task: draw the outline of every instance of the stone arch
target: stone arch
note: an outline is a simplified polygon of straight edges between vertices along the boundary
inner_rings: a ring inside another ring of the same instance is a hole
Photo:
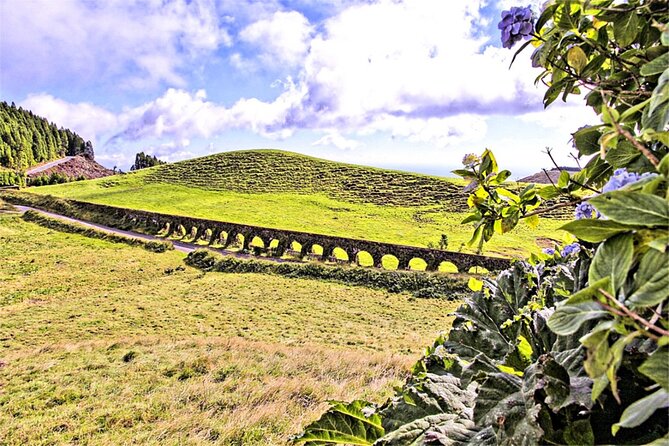
[[[393,254],[386,254],[381,257],[381,264],[384,269],[391,270],[397,270],[399,267],[400,262],[398,258],[398,257]]]
[[[306,254],[311,260],[319,260],[323,257],[324,251],[324,247],[321,245],[317,243],[310,243]]]
[[[418,257],[412,257],[408,263],[409,269],[413,270],[414,271],[426,271],[428,268],[428,262],[422,258]]]
[[[485,274],[489,274],[489,270],[481,266],[476,265],[471,267],[470,267],[467,272],[471,274],[479,274],[483,275]]]
[[[337,246],[332,249],[332,256],[335,261],[339,263],[347,263],[351,262],[351,257],[348,252],[344,249],[340,247]]]
[[[459,271],[458,267],[453,262],[447,261],[442,261],[439,265],[438,270],[439,272],[450,273],[458,273]]]
[[[360,250],[356,253],[355,262],[358,266],[374,266],[375,262],[374,261],[373,255],[369,252],[364,250]]]

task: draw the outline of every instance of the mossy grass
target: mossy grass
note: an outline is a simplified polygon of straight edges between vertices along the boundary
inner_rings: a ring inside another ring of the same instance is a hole
[[[52,230],[26,221],[14,214],[0,215],[0,366],[0,437],[6,445],[41,444],[235,444],[256,445],[281,444],[324,411],[327,400],[365,398],[380,402],[389,395],[421,353],[421,346],[428,344],[440,331],[448,329],[455,304],[443,299],[417,299],[412,296],[327,282],[258,274],[208,274],[183,265],[184,254],[177,251],[154,253],[120,243]]]

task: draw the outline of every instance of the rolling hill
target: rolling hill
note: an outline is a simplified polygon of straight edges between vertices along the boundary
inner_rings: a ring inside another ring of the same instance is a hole
[[[450,250],[472,251],[462,245],[469,239],[471,229],[459,224],[467,210],[466,198],[459,180],[333,162],[293,153],[274,150],[250,150],[223,153],[142,170],[128,174],[82,182],[34,188],[33,192],[110,205],[248,224],[418,246],[438,243],[442,233],[448,236]],[[536,248],[535,240],[554,236],[559,222],[545,218],[537,229],[522,226],[516,231],[494,239],[487,253],[506,255],[522,255]]]

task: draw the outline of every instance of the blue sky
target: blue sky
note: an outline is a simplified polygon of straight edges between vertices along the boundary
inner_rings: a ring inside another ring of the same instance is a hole
[[[94,141],[98,162],[127,169],[139,150],[172,161],[229,150],[260,148],[277,148],[340,161],[443,175],[458,167],[464,154],[490,148],[496,153],[501,165],[514,171],[514,178],[551,165],[542,152],[549,145],[561,163],[570,165],[570,132],[597,119],[579,98],[542,110],[543,88],[533,86],[538,70],[530,67],[528,49],[509,70],[513,50],[502,50],[496,25],[501,11],[517,4],[509,0],[91,0],[0,0],[0,99],[25,107]]]

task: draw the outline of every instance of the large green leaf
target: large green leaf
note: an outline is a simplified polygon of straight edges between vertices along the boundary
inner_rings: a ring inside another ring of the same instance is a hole
[[[358,445],[370,446],[385,434],[381,422],[381,417],[377,414],[373,413],[368,416],[362,411],[373,405],[365,401],[357,400],[350,403],[335,402],[331,408],[318,420],[307,427],[302,434],[292,439],[293,444],[302,444],[311,446],[337,444]]]
[[[649,76],[662,73],[669,65],[669,52],[664,52],[663,54],[642,66],[640,72],[641,75],[645,76]]]
[[[625,47],[631,44],[636,38],[643,23],[636,13],[620,14],[614,22],[613,30],[615,39],[620,47]]]
[[[462,417],[473,409],[475,393],[471,390],[461,388],[460,379],[448,373],[441,375],[429,373],[412,377],[399,394],[388,402],[379,412],[383,419],[383,427],[388,433],[396,430],[410,421],[444,413],[455,414]]]
[[[571,233],[579,239],[592,243],[599,243],[617,234],[643,228],[640,226],[634,226],[622,224],[611,220],[585,219],[571,221],[558,229],[567,231]]]
[[[612,191],[595,197],[589,200],[592,205],[602,214],[614,221],[625,224],[644,226],[669,226],[669,204],[666,200],[656,196],[638,192],[616,191]]]
[[[657,85],[653,91],[650,104],[644,111],[642,115],[641,123],[642,129],[652,129],[659,132],[665,130],[669,119],[669,68],[667,68],[660,77]]]
[[[496,445],[494,432],[490,429],[477,429],[470,418],[464,418],[455,414],[442,413],[421,418],[406,424],[384,436],[376,442],[373,446],[421,446],[429,442],[444,445],[471,446],[486,445],[491,446]]]
[[[656,305],[669,297],[669,253],[665,252],[664,253],[654,249],[650,249],[642,258],[638,269],[635,275],[635,290],[628,300],[629,305],[635,308],[647,307]]]
[[[548,327],[555,333],[564,336],[570,335],[576,332],[581,326],[586,321],[604,317],[609,314],[598,304],[594,302],[585,302],[574,305],[563,305],[558,308],[548,320]]]
[[[640,372],[652,379],[668,392],[669,390],[669,347],[664,346],[655,351],[639,368]]]
[[[627,274],[632,264],[634,256],[634,242],[632,234],[627,233],[617,235],[607,240],[598,247],[590,267],[589,274],[589,282],[593,283],[605,277],[610,277],[614,292],[615,294],[619,290],[627,278]]]
[[[657,409],[665,408],[669,407],[669,393],[663,389],[660,389],[655,392],[633,403],[626,408],[621,417],[620,421],[612,426],[612,433],[615,435],[621,427],[630,428],[638,426],[650,418]]]

